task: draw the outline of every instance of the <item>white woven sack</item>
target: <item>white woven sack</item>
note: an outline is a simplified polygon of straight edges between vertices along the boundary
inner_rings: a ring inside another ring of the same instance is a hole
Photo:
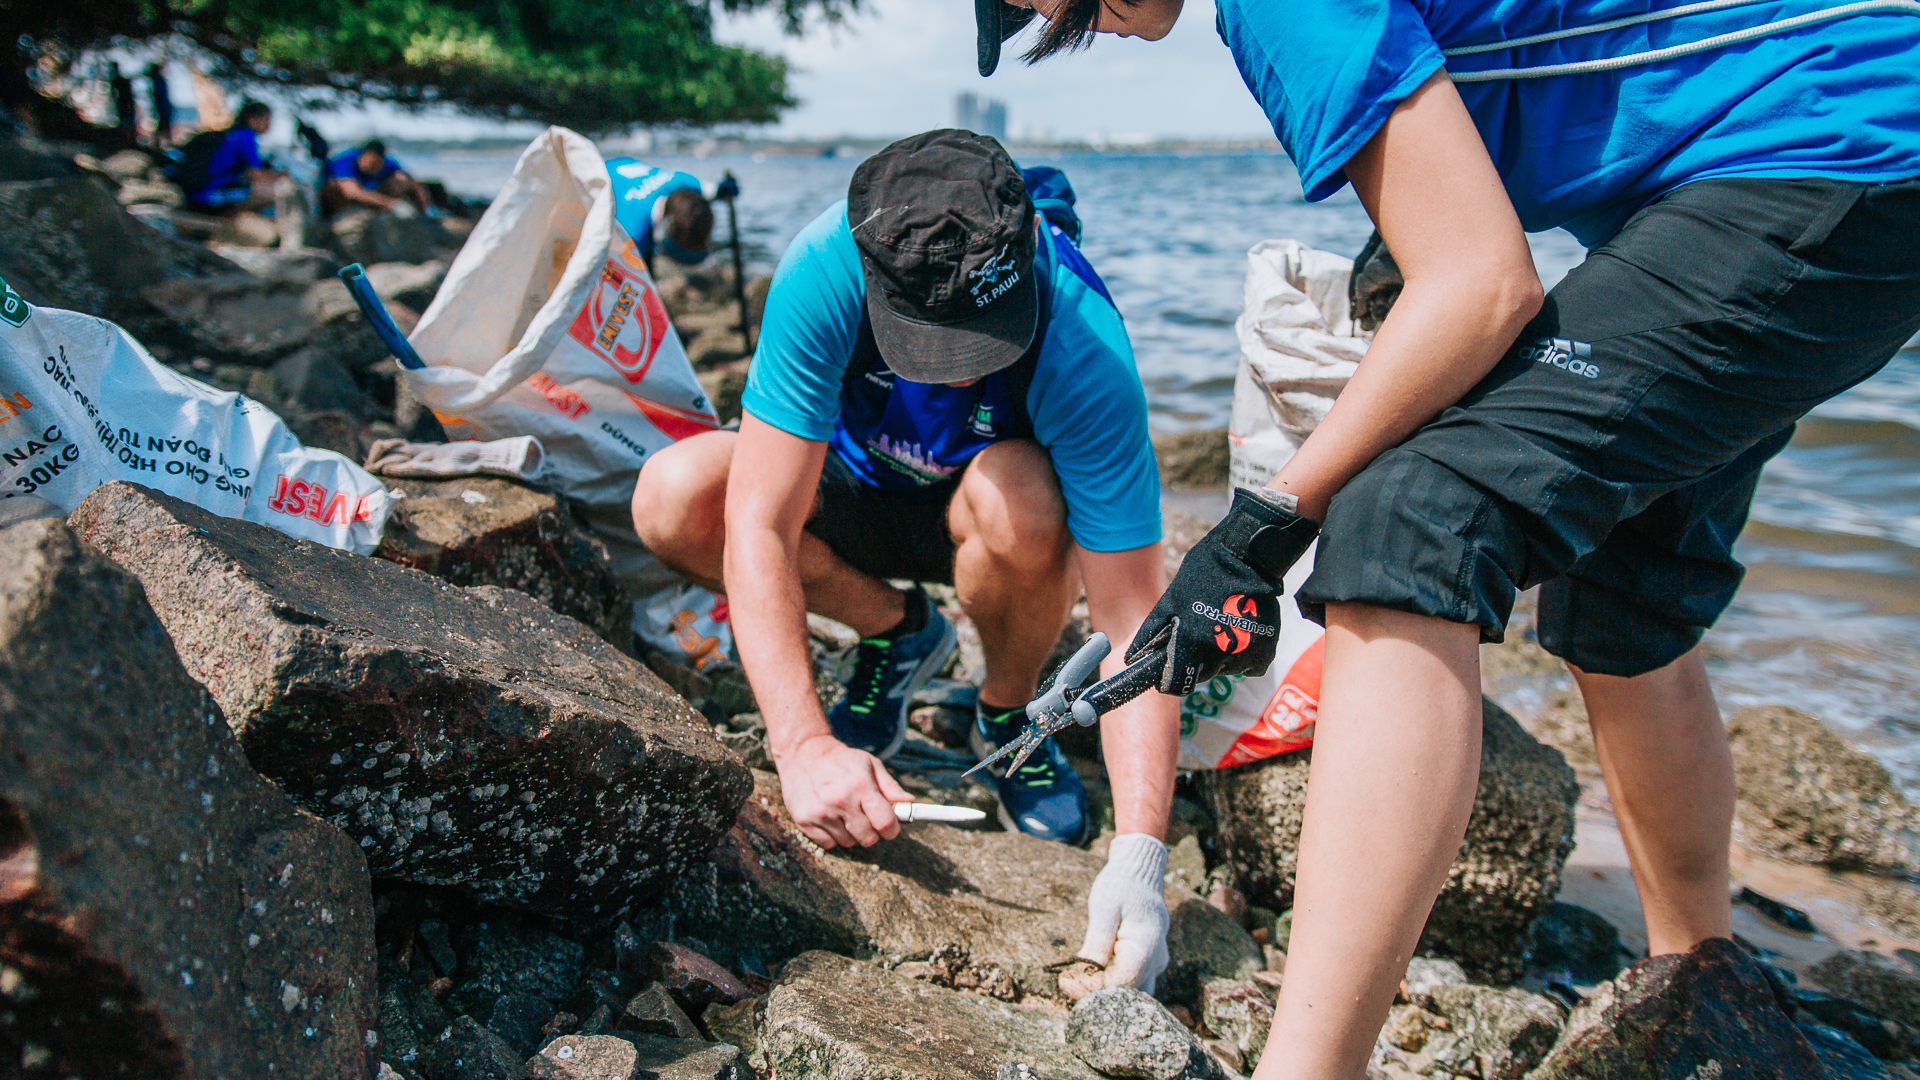
[[[1241,351],[1229,431],[1232,450],[1231,481],[1235,486],[1260,487],[1287,462],[1328,410],[1354,371],[1373,336],[1352,320],[1347,293],[1353,262],[1343,256],[1313,249],[1293,240],[1265,240],[1249,249],[1243,311],[1235,325]]]
[[[391,503],[385,484],[338,453],[303,446],[270,409],[236,392],[220,391],[159,365],[135,339],[111,322],[67,310],[33,306],[0,281],[0,521],[73,510],[98,486],[114,480],[130,481],[187,501],[215,514],[265,524],[283,533],[366,555],[376,549]]]
[[[451,439],[491,440],[524,435],[537,437],[547,457],[539,480],[586,505],[590,525],[608,547],[616,575],[642,599],[684,583],[641,546],[632,528],[629,507],[639,469],[649,455],[674,441],[720,426],[635,244],[614,219],[611,186],[603,158],[590,140],[565,128],[551,127],[532,141],[450,268],[447,278],[408,339],[429,367],[401,372],[418,398],[434,410]],[[644,602],[636,602],[634,628],[674,656],[681,655],[675,637],[653,635]]]

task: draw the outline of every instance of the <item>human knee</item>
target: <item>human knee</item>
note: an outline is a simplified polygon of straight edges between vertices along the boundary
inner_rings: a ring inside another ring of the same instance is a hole
[[[980,543],[998,560],[1023,569],[1040,569],[1057,565],[1064,556],[1068,539],[1065,502],[1048,454],[1035,443],[1022,440],[996,444],[975,457],[963,477],[952,522],[956,543]]]
[[[724,541],[724,516],[727,469],[730,462],[730,447],[700,445],[703,435],[674,444],[657,452],[641,469],[631,503],[635,533],[648,548],[671,563],[678,553],[694,548],[707,548]]]

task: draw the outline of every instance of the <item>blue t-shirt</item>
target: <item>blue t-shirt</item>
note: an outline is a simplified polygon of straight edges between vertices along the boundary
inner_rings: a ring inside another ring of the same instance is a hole
[[[608,159],[606,164],[612,182],[615,218],[637,245],[643,256],[651,258],[657,247],[654,233],[653,210],[655,203],[675,190],[685,189],[700,193],[702,189],[700,181],[690,174],[662,169],[630,157]]]
[[[265,169],[265,164],[259,151],[257,134],[251,127],[237,126],[231,129],[209,160],[207,168],[208,182],[193,194],[195,201],[204,201],[220,190],[249,185],[247,171]]]
[[[1826,178],[1885,183],[1920,176],[1920,15],[1896,12],[1854,15],[1692,55],[1602,72],[1457,85],[1527,230],[1564,226],[1591,247],[1611,236],[1637,208],[1683,183],[1723,177]],[[1674,6],[1641,0],[1217,0],[1218,30],[1296,167],[1309,200],[1323,199],[1345,185],[1344,164],[1376,133],[1393,108],[1444,64],[1453,75],[1614,57],[1684,44],[1818,10],[1832,0],[1771,0],[1538,44],[1447,58],[1444,51],[1584,26]]]
[[[358,163],[363,148],[354,148],[332,156],[328,161],[327,176],[332,179],[351,179],[368,188],[376,188],[403,169],[400,163],[392,156],[385,156],[379,169],[372,176],[360,172]]]
[[[1051,309],[1026,403],[1034,440],[1048,450],[1066,500],[1069,530],[1080,546],[1097,553],[1129,550],[1158,542],[1161,532],[1159,475],[1148,434],[1145,396],[1120,314],[1071,262],[1080,258],[1055,225],[1047,225],[1052,245],[1042,245],[1035,266],[1049,284]],[[879,436],[850,454],[842,442],[842,383],[866,307],[865,281],[842,199],[808,225],[790,244],[776,269],[743,402],[744,409],[770,425],[803,439],[832,442],[834,452],[867,482],[890,487],[887,473],[917,471],[930,480],[961,462],[932,461],[928,451],[950,441],[941,429],[974,424],[978,418],[967,411],[919,417],[926,429],[911,441]],[[889,374],[894,399],[938,407],[955,388],[912,383]]]

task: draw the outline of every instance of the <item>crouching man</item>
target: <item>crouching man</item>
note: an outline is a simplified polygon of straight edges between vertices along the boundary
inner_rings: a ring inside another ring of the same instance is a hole
[[[1017,735],[1043,663],[1084,581],[1092,624],[1116,642],[1128,641],[1162,590],[1158,475],[1147,433],[1145,401],[1122,322],[1098,278],[1062,232],[1038,216],[1017,167],[995,140],[944,129],[894,143],[857,169],[846,200],[831,207],[797,236],[776,270],[738,432],[705,433],[661,451],[641,470],[633,507],[639,537],[676,570],[727,595],[740,655],[765,718],[788,809],[804,833],[823,846],[870,845],[899,833],[891,802],[910,800],[881,764],[902,745],[911,695],[952,653],[954,629],[917,584],[902,591],[887,580],[951,583],[981,636],[987,663],[971,739],[982,756]],[[1177,698],[1149,694],[1102,720],[1119,835],[1092,893],[1084,957],[1106,965],[1108,983],[1149,986],[1165,964],[1164,834],[1177,754]],[[1064,843],[1083,843],[1091,826],[1084,787],[1052,740],[1015,773],[995,773],[1003,825]],[[816,696],[805,620],[810,610],[853,627],[862,637],[843,701],[823,711]]]

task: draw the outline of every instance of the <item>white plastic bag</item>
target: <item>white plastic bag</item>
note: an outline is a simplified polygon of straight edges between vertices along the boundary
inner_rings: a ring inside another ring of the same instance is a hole
[[[1352,260],[1289,240],[1267,240],[1249,250],[1243,312],[1235,324],[1242,354],[1236,379],[1230,430],[1232,484],[1241,487],[1261,487],[1285,464],[1329,410],[1357,366],[1372,337],[1352,320],[1347,293]],[[1230,767],[1311,745],[1319,695],[1325,630],[1301,616],[1293,604],[1283,600],[1276,660],[1263,676],[1219,676],[1182,701],[1180,768],[1201,769]],[[1284,592],[1291,598],[1311,571],[1317,543],[1288,573]]]
[[[641,547],[631,527],[629,506],[640,466],[649,455],[679,439],[720,427],[633,240],[616,224],[605,162],[592,142],[568,129],[552,127],[533,140],[451,266],[446,280],[408,339],[429,367],[400,373],[455,440],[534,435],[547,454],[540,480],[584,504],[593,529],[608,546],[616,574],[641,598],[685,585]],[[674,636],[651,637],[643,600],[636,602],[635,630],[683,661]],[[688,610],[713,611],[716,599],[708,592],[704,604],[690,598]]]
[[[367,555],[376,548],[391,504],[385,485],[347,458],[330,451],[304,447],[271,410],[237,393],[219,391],[158,364],[136,341],[111,322],[65,310],[32,306],[0,281],[0,499],[42,501],[68,513],[104,482],[125,480],[156,489],[220,515],[266,524],[284,533]]]

